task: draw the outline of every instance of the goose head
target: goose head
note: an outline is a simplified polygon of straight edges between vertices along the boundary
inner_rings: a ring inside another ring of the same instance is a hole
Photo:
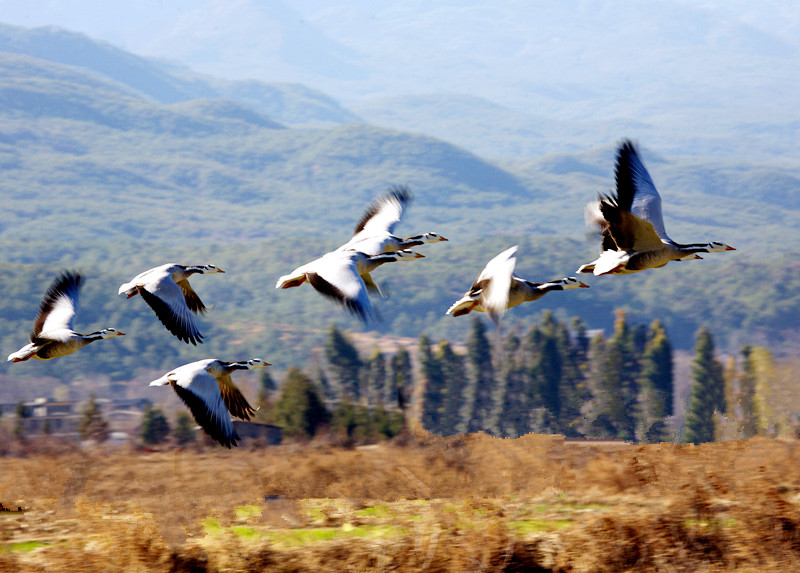
[[[424,255],[408,250],[400,250],[393,253],[397,261],[403,261],[412,260],[425,257]]]
[[[247,364],[247,369],[254,369],[272,365],[270,363],[266,362],[258,358],[252,358],[254,359],[247,360],[245,364]]]
[[[203,274],[224,273],[225,271],[215,266],[216,265],[206,264],[208,265],[187,266],[186,269],[187,272],[201,273]]]
[[[735,248],[728,245],[720,242],[713,241],[707,244],[707,252],[711,253],[728,251],[732,250],[736,250]]]
[[[448,239],[436,233],[428,232],[416,237],[424,243],[431,243],[448,241]]]
[[[102,339],[110,338],[125,335],[125,333],[114,328],[106,328],[94,333],[97,338]]]
[[[574,277],[568,277],[562,279],[559,281],[563,289],[589,288],[589,286],[579,281]]]

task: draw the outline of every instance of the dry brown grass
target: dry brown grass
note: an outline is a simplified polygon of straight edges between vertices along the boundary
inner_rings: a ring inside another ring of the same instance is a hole
[[[531,435],[512,441],[480,435],[443,439],[424,434],[405,439],[407,443],[349,450],[323,445],[291,445],[259,450],[210,450],[154,453],[68,451],[56,454],[1,458],[0,501],[28,508],[27,513],[0,516],[0,571],[719,571],[800,571],[800,442],[759,439],[695,446],[658,445],[628,446],[617,450],[571,445],[557,438]],[[47,543],[31,552],[23,551],[25,541]],[[236,508],[256,508],[255,514]],[[280,496],[265,502],[264,495]]]

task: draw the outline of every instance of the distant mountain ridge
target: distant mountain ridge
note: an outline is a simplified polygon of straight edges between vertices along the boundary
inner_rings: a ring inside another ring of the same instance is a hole
[[[255,81],[225,81],[202,76],[126,52],[107,43],[95,41],[83,35],[56,28],[38,28],[30,29],[0,24],[0,51],[21,54],[56,63],[83,68],[126,86],[138,93],[151,98],[160,103],[168,104],[203,98],[228,98],[245,104],[279,122],[298,124],[336,124],[357,121],[358,117],[343,108],[331,98],[320,92],[297,84],[272,84]]]

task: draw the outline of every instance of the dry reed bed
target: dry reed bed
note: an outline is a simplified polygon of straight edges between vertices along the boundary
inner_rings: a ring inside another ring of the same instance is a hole
[[[1,459],[0,500],[30,508],[23,518],[0,520],[0,532],[7,546],[30,538],[51,543],[30,553],[0,554],[0,570],[19,571],[341,571],[710,571],[722,568],[744,571],[800,570],[799,442],[758,439],[693,447],[672,445],[629,446],[616,451],[567,444],[557,438],[531,435],[512,441],[480,435],[442,439],[421,433],[403,444],[351,450],[322,445],[290,446],[257,450],[207,450],[152,453],[71,451],[58,454]],[[343,537],[297,546],[281,544],[262,536],[249,539],[235,533],[233,526],[243,522],[234,509],[245,505],[263,508],[260,518],[245,520],[261,531],[378,524],[393,533],[377,537]],[[206,535],[202,524],[211,517],[221,526],[219,535]],[[381,518],[360,510],[378,504],[387,508]],[[557,522],[561,516],[564,527],[525,528],[529,524]],[[306,511],[314,502],[324,508],[323,517]],[[278,502],[264,501],[264,495],[279,496]]]

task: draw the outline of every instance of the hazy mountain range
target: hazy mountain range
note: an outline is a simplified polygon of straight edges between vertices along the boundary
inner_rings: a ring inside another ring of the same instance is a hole
[[[93,0],[68,0],[32,8],[22,0],[5,0],[0,3],[0,21],[27,26],[55,25],[85,33],[137,54],[183,64],[195,71],[222,78],[301,83],[328,94],[370,121],[405,126],[438,137],[462,134],[457,144],[468,145],[485,139],[486,121],[500,117],[495,131],[507,132],[510,122],[519,125],[518,137],[492,154],[486,149],[470,148],[483,155],[540,154],[546,143],[553,152],[583,149],[625,136],[636,137],[673,154],[713,155],[794,161],[800,115],[800,10],[789,0],[772,0],[754,5],[713,0],[698,3],[677,1],[631,2],[623,0],[544,2],[508,1],[490,4],[472,1],[349,2],[340,4],[313,0],[212,0],[163,2],[148,0],[125,7]],[[473,98],[460,123],[442,132],[413,110],[420,105],[425,114],[451,115],[463,110],[464,94]]]

